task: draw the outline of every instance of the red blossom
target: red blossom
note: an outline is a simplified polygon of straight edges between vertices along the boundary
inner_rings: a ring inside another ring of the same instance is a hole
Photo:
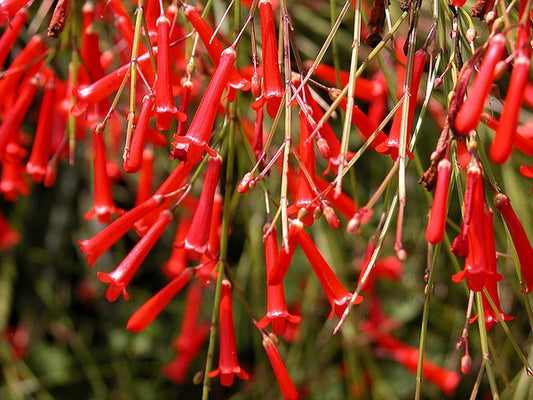
[[[345,309],[352,298],[352,294],[346,290],[322,255],[317,248],[315,244],[303,229],[298,234],[297,241],[304,252],[316,275],[331,306],[332,310],[328,318],[331,319],[334,313],[340,318],[343,314]],[[359,304],[363,300],[360,295],[353,304]]]
[[[276,346],[268,336],[264,335],[262,343],[266,352],[275,375],[282,394],[283,399],[288,400],[297,400],[299,397],[298,391],[294,385],[280,356]]]
[[[261,31],[261,40],[263,63],[262,94],[260,98],[254,103],[253,107],[257,109],[261,107],[266,103],[266,108],[269,115],[274,119],[280,106],[282,97],[284,93],[279,66],[278,57],[277,35],[275,30],[274,17],[272,4],[270,0],[259,0],[259,11]]]
[[[183,271],[169,283],[139,308],[129,319],[126,328],[132,332],[137,333],[145,329],[159,314],[163,309],[172,299],[191,279],[194,275],[194,271],[192,268],[188,268]]]
[[[240,366],[237,358],[237,354],[233,315],[231,292],[231,283],[225,279],[222,283],[222,290],[219,309],[219,364],[217,369],[209,372],[208,377],[213,378],[220,375],[220,382],[222,386],[230,386],[233,384],[235,375],[244,380],[250,379],[248,373]]]
[[[208,247],[208,243],[210,228],[210,223],[212,216],[216,188],[218,183],[219,175],[222,164],[222,159],[219,155],[215,157],[210,157],[208,161],[208,166],[201,195],[188,232],[184,240],[183,245],[187,252],[188,256],[192,259],[198,259],[201,255],[205,253]]]
[[[112,198],[110,178],[107,169],[107,159],[104,139],[102,134],[98,133],[94,130],[92,134],[93,143],[94,187],[94,203],[92,208],[83,216],[88,220],[97,216],[100,223],[110,222],[111,214],[123,214],[125,211],[115,206]]]
[[[267,285],[267,314],[256,324],[259,329],[265,329],[271,322],[273,333],[277,335],[283,335],[287,327],[287,323],[296,324],[300,322],[301,318],[300,316],[290,314],[287,308],[284,291],[283,282],[275,285]],[[278,254],[277,233],[275,227],[265,226],[264,231],[266,235],[265,244],[265,263],[267,277],[270,273],[276,260]]]
[[[139,241],[118,266],[112,272],[108,273],[98,272],[97,275],[102,282],[110,284],[106,292],[106,298],[112,302],[117,300],[121,293],[126,301],[129,297],[126,288],[129,283],[145,258],[172,219],[172,215],[167,209],[159,214],[159,217],[154,224],[148,231]]]

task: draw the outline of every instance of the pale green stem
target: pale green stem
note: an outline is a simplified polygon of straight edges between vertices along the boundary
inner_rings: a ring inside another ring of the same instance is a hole
[[[285,90],[284,96],[285,100],[285,112],[284,143],[282,175],[280,201],[283,245],[287,250],[288,246],[288,215],[287,211],[288,205],[288,199],[287,195],[288,185],[289,165],[290,147],[292,139],[292,131],[291,94],[291,75],[292,75],[290,59],[289,18],[286,2],[283,0],[281,1],[282,19],[283,41]]]
[[[137,72],[139,45],[141,36],[141,32],[143,17],[143,6],[144,0],[139,0],[136,11],[136,20],[135,24],[130,67],[130,91],[129,110],[127,120],[126,138],[123,155],[123,159],[126,160],[129,153],[129,145],[130,145],[134,122],[136,99],[136,92]]]
[[[491,390],[492,395],[494,400],[499,400],[499,394],[495,378],[490,359],[487,332],[485,324],[484,312],[483,308],[482,297],[481,292],[476,292],[476,299],[478,315],[478,322],[480,337],[481,348],[483,356],[483,364],[487,372],[487,376]]]
[[[420,328],[419,351],[416,377],[415,396],[415,400],[419,400],[421,397],[421,393],[422,375],[427,331],[427,327],[429,319],[429,313],[431,297],[434,281],[434,272],[436,268],[441,244],[438,244],[434,246],[428,245],[428,253],[433,249],[433,254],[431,254],[431,265],[428,266],[429,273],[424,292],[425,297],[421,324]]]

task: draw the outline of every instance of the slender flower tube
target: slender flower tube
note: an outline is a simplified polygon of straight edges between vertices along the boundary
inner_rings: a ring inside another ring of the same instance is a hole
[[[198,320],[203,294],[203,286],[197,282],[192,282],[189,286],[185,303],[185,310],[182,321],[180,332],[177,338],[173,341],[172,346],[175,350],[181,353],[190,352],[190,343],[193,339],[199,328],[198,324]]]
[[[313,216],[315,211],[319,205],[316,199],[317,196],[311,185],[315,186],[314,182],[316,177],[315,168],[315,157],[314,144],[310,137],[310,127],[308,123],[307,118],[303,110],[299,110],[299,114],[300,130],[298,152],[301,164],[298,169],[298,174],[296,190],[293,194],[294,200],[293,206],[289,207],[288,213],[301,216],[300,220],[307,226],[310,226],[314,220]]]
[[[390,335],[381,334],[376,337],[377,343],[391,355],[395,360],[403,365],[412,372],[416,372],[418,367],[419,352],[418,348],[412,347]],[[435,385],[447,396],[452,396],[460,381],[460,375],[455,371],[449,371],[425,359],[422,368],[422,373],[423,377]]]
[[[29,194],[29,187],[24,175],[23,158],[27,156],[27,151],[20,145],[14,141],[7,146],[2,166],[0,181],[0,192],[6,200],[14,202],[20,194],[25,196]]]
[[[533,262],[533,249],[521,222],[512,207],[509,199],[504,193],[499,193],[495,196],[494,203],[495,207],[502,215],[506,225],[508,228],[520,263],[522,274],[526,284],[526,293],[530,293],[533,287],[533,267],[531,263]]]
[[[172,362],[166,365],[162,369],[162,373],[169,378],[172,382],[179,383],[183,383],[186,378],[188,368],[201,349],[209,333],[209,324],[203,324],[194,330],[194,334],[188,339],[186,350],[180,351],[178,353]]]
[[[183,242],[191,226],[191,219],[187,216],[183,216],[178,222],[171,253],[167,262],[161,267],[162,271],[168,279],[172,279],[179,275],[187,266],[188,260],[187,251],[183,246]]]
[[[230,73],[236,58],[236,51],[231,47],[224,50],[221,55],[220,62],[204,94],[187,132],[186,136],[174,136],[174,148],[171,153],[172,158],[189,161],[193,164],[197,164],[203,155],[204,151],[208,151],[213,156],[215,155],[214,151],[209,149],[208,144],[216,117],[223,92],[229,77]]]
[[[272,267],[269,271],[267,277],[267,281],[268,285],[276,285],[281,283],[288,269],[295,250],[296,242],[299,232],[303,230],[303,225],[301,221],[296,219],[297,220],[291,220],[288,232],[288,245],[286,249],[284,245],[279,252]]]
[[[31,153],[28,161],[26,165],[26,171],[35,182],[42,182],[47,168],[51,147],[51,141],[53,126],[55,91],[55,84],[53,78],[45,84],[43,97],[39,114],[39,118]]]
[[[99,35],[93,24],[95,16],[94,4],[90,1],[86,1],[82,8],[82,28],[81,32],[80,57],[82,59],[85,69],[80,69],[80,72],[85,71],[89,82],[93,82],[101,78],[105,75],[104,70],[100,61],[101,53],[99,46],[100,41]],[[82,74],[80,74],[80,79],[82,78]]]
[[[465,260],[465,266],[464,270],[452,276],[453,282],[459,282],[466,278],[469,289],[475,291],[482,291],[484,287],[488,287],[489,283],[498,281],[504,278],[496,271],[496,256],[492,212],[485,202],[485,196],[481,176],[474,181],[471,211],[471,219],[467,233],[468,249]]]
[[[182,81],[181,86],[182,87],[180,97],[179,110],[183,115],[187,115],[188,110],[191,97],[191,93],[193,88],[193,84],[192,81],[184,78]],[[181,136],[185,135],[186,131],[186,120],[178,120],[177,127],[176,136]]]
[[[220,236],[222,224],[222,218],[223,198],[221,194],[215,192],[213,208],[210,226],[207,251],[200,257],[200,265],[196,269],[196,276],[201,285],[208,286],[212,280],[217,278],[217,274],[212,274],[218,262],[218,256],[220,249]]]
[[[204,19],[201,16],[199,11],[194,7],[186,4],[182,4],[185,16],[195,29],[198,34],[208,53],[210,58],[217,68],[222,61],[222,55],[224,51],[223,47],[219,40],[214,36],[214,32]],[[224,79],[224,84],[228,85],[234,89],[244,91],[250,89],[250,82],[241,76],[233,64],[228,73],[227,79]]]
[[[136,173],[141,167],[143,153],[146,141],[147,131],[150,119],[154,106],[154,96],[146,95],[143,98],[138,120],[134,130],[129,150],[123,163],[124,170],[128,173]]]
[[[13,111],[13,104],[19,101],[22,94],[18,95],[20,91],[19,85],[25,85],[23,78],[32,76],[37,73],[44,62],[44,56],[47,50],[47,47],[43,39],[40,35],[34,35],[29,41],[21,52],[17,56],[6,70],[3,77],[0,81],[0,93],[4,94],[0,100],[0,108],[5,112],[9,110],[10,115]]]
[[[156,23],[158,40],[158,50],[156,67],[157,69],[157,77],[155,85],[155,111],[158,115],[157,122],[158,129],[163,130],[167,130],[170,126],[171,119],[172,117],[185,121],[186,115],[181,113],[176,107],[172,90],[172,86],[170,68],[170,48],[169,41],[170,21],[163,15],[158,18]]]
[[[298,392],[291,379],[275,345],[270,337],[263,335],[263,339],[262,344],[266,352],[275,375],[284,400],[297,400],[299,396]]]
[[[527,18],[526,26],[520,26],[518,31],[517,50],[518,55],[514,63],[509,85],[503,108],[495,134],[494,138],[489,149],[489,155],[492,161],[496,163],[501,164],[507,161],[512,151],[520,110],[525,95],[526,85],[529,75],[531,56],[531,47],[529,43],[530,35],[530,18]],[[525,6],[526,2],[521,1],[521,9]]]
[[[455,117],[454,126],[457,131],[465,134],[477,127],[487,98],[490,92],[492,84],[494,80],[494,71],[498,62],[499,62],[505,49],[505,36],[501,33],[497,33],[491,40],[484,58],[477,74],[471,86],[467,97]]]
[[[284,92],[280,72],[278,58],[278,53],[277,36],[275,28],[272,4],[270,0],[259,0],[259,9],[261,32],[261,39],[263,63],[262,95],[253,105],[254,109],[258,109],[266,103],[267,112],[274,119],[280,106],[282,97]]]
[[[291,315],[288,311],[284,293],[283,282],[276,285],[267,285],[267,311],[266,316],[256,323],[258,329],[264,329],[272,322],[272,332],[277,335],[283,335],[287,327],[287,323],[296,324],[300,322],[301,316]],[[265,226],[264,231],[266,235],[265,244],[265,262],[267,277],[272,269],[278,254],[277,233],[275,227]]]
[[[89,106],[95,105],[109,96],[114,92],[117,91],[131,67],[131,63],[128,63],[101,78],[90,85],[82,88],[73,88],[73,93],[76,99],[76,103],[71,110],[72,115],[79,116],[85,112]],[[142,54],[137,60],[137,64],[139,69],[143,70],[150,67],[151,60],[149,54]],[[154,53],[157,53],[157,48],[154,48]]]
[[[97,216],[100,223],[110,222],[111,214],[123,214],[125,211],[115,206],[113,202],[111,190],[111,183],[107,171],[107,159],[104,139],[102,134],[93,131],[92,136],[93,140],[94,168],[94,206],[83,217],[88,220]]]
[[[220,345],[219,350],[219,364],[217,369],[209,372],[208,377],[213,378],[220,375],[220,382],[222,386],[230,386],[233,384],[235,375],[244,380],[250,379],[248,373],[240,367],[237,357],[236,343],[233,316],[231,292],[231,283],[227,280],[223,280],[222,285],[222,290],[219,309],[219,341]]]
[[[167,208],[174,198],[168,195],[179,190],[183,185],[186,178],[193,168],[194,164],[187,162],[182,162],[177,165],[169,176],[165,180],[155,192],[155,196],[166,196],[160,205],[154,210],[153,210],[135,222],[135,229],[138,234],[143,235],[147,230],[155,221],[161,211]]]
[[[340,319],[341,318],[347,305],[351,302],[352,294],[346,290],[324,258],[317,248],[315,244],[303,229],[298,234],[297,241],[308,259],[325,293],[332,308],[332,310],[328,318],[331,319],[335,313]],[[358,297],[353,304],[358,304],[362,301],[362,297]]]
[[[408,108],[406,147],[408,146],[411,129],[417,102],[417,99],[420,83],[424,69],[425,64],[427,59],[426,50],[423,48],[415,52],[414,56],[411,80],[409,86],[409,96],[410,96]],[[400,140],[404,103],[398,109],[394,117],[392,126],[387,139],[378,146],[376,148],[377,151],[383,154],[390,154],[393,160],[397,159],[400,152]],[[412,159],[412,156],[406,148],[408,156]]]
[[[22,122],[41,84],[38,77],[35,77],[28,80],[20,90],[20,93],[17,98],[9,113],[6,114],[0,126],[0,161],[2,161],[6,152],[6,148],[10,142],[14,140],[19,131]]]
[[[176,294],[184,288],[194,275],[194,268],[187,268],[139,308],[129,319],[126,328],[132,332],[137,333],[145,329],[160,313]]]
[[[9,27],[5,30],[0,39],[0,65],[3,65],[6,59],[10,52],[13,45],[18,37],[21,30],[28,18],[28,10],[24,8],[17,12],[11,21]]]
[[[153,191],[154,165],[154,153],[151,147],[149,147],[144,149],[141,162],[141,165],[137,187],[135,202],[136,206],[149,199]]]
[[[102,282],[110,284],[106,292],[106,297],[110,302],[114,302],[122,294],[125,300],[129,300],[129,296],[126,290],[127,286],[146,257],[172,219],[171,211],[165,210],[159,214],[159,217],[154,224],[148,231],[139,241],[119,265],[112,272],[108,273],[98,272],[97,276]]]
[[[203,188],[198,203],[197,208],[192,219],[191,225],[184,241],[184,247],[187,251],[188,256],[192,259],[199,259],[201,255],[205,253],[208,247],[209,234],[216,188],[218,183],[219,175],[222,164],[222,158],[219,156],[209,158],[207,170]]]
[[[21,9],[32,1],[30,0],[0,0],[0,26],[10,22],[11,18]]]
[[[87,261],[90,266],[93,266],[97,259],[124,235],[128,230],[132,228],[135,223],[145,215],[152,211],[162,204],[164,199],[162,195],[154,195],[147,200],[130,210],[115,220],[90,239],[77,241],[81,252],[87,256]]]
[[[366,102],[373,102],[377,96],[381,95],[384,89],[380,82],[378,85],[377,81],[360,77],[356,79],[355,97]],[[337,85],[336,74],[335,68],[326,64],[319,64],[313,73],[313,77],[320,79],[332,85]],[[349,81],[349,72],[341,70],[339,71],[340,77],[340,82],[342,87],[347,86]],[[306,63],[306,67],[310,67],[310,65]]]
[[[371,120],[358,106],[354,104],[352,111],[352,122],[358,129],[362,136],[365,140],[369,138],[379,126]],[[374,149],[386,140],[387,140],[387,135],[383,132],[381,130],[370,144]],[[343,98],[341,101],[340,106],[346,112],[347,99]]]
[[[446,158],[439,161],[437,168],[437,181],[434,195],[425,236],[428,241],[433,244],[440,243],[444,237],[446,226],[446,221],[449,187],[451,171],[451,162]]]

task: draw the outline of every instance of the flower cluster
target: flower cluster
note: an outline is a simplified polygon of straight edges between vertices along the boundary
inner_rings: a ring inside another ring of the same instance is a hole
[[[47,37],[25,25],[41,26],[44,16],[30,0],[0,1],[0,64],[7,66],[0,74],[0,194],[6,204],[28,195],[37,184],[52,188],[67,163],[92,165],[85,177],[92,187],[92,205],[83,210],[85,220],[95,220],[97,230],[78,239],[78,249],[106,288],[107,301],[129,300],[141,271],[150,272],[150,258],[172,228],[172,248],[160,270],[168,281],[131,315],[125,327],[134,334],[145,330],[181,292],[187,292],[180,333],[171,345],[178,355],[161,370],[171,381],[182,384],[208,341],[202,375],[204,396],[208,396],[214,377],[225,387],[235,386],[235,377],[255,382],[258,371],[238,346],[250,329],[266,351],[252,358],[269,361],[283,399],[303,398],[308,386],[289,360],[287,348],[316,333],[301,333],[312,317],[335,321],[334,331],[363,336],[377,358],[390,358],[417,375],[417,395],[423,378],[447,396],[454,395],[463,374],[472,367],[467,338],[475,296],[482,350],[487,348],[487,330],[511,320],[497,290],[513,280],[501,266],[506,243],[516,257],[519,284],[526,303],[533,286],[533,249],[527,235],[529,227],[511,206],[509,185],[491,172],[498,167],[533,178],[532,166],[514,164],[513,149],[533,156],[533,125],[523,117],[533,109],[533,84],[530,79],[532,1],[522,0],[500,9],[487,0],[480,0],[469,14],[462,0],[434,6],[431,24],[422,24],[424,6],[419,2],[403,2],[400,10],[382,1],[346,1],[317,55],[301,45],[288,2],[269,0],[231,2],[233,18],[208,2],[204,8],[180,1],[139,0],[133,5],[120,0],[88,0],[82,5],[60,0],[50,12]],[[447,246],[455,266],[464,257],[464,268],[446,272],[453,289],[462,283],[470,298],[459,346],[466,346],[462,365],[441,367],[424,354],[429,308],[441,242]],[[420,276],[425,295],[420,347],[413,347],[396,328],[409,321],[395,318],[382,297],[382,285],[399,284],[421,237],[427,250],[426,276]],[[425,220],[425,205],[412,220],[424,219],[425,230],[410,227],[411,159],[421,172],[423,164],[430,164],[419,180],[433,197]],[[336,36],[348,12],[353,16],[352,43],[347,64],[338,58]],[[5,211],[0,214],[0,252],[10,251],[21,239]],[[135,243],[111,268],[104,254],[133,234]],[[477,41],[472,14],[487,31],[485,42]],[[61,54],[65,35],[72,51],[66,69]],[[487,195],[489,188],[503,223],[496,223]],[[250,280],[240,275],[244,263],[250,265]],[[316,317],[299,298],[312,299]],[[480,364],[494,382],[489,361]],[[360,264],[358,280],[350,263]],[[218,342],[218,368],[213,365]],[[238,308],[247,316],[234,318]],[[334,40],[331,58],[325,55]],[[448,17],[451,27],[439,25]]]

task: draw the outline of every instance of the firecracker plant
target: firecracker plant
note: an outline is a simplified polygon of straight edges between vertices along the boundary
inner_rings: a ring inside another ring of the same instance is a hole
[[[533,79],[530,73],[532,0],[405,0],[317,0],[189,1],[175,0],[0,0],[0,357],[1,363],[0,398],[159,399],[163,398],[240,399],[351,399],[458,398],[529,399],[533,394],[532,359],[533,213],[531,188],[533,145]]]

